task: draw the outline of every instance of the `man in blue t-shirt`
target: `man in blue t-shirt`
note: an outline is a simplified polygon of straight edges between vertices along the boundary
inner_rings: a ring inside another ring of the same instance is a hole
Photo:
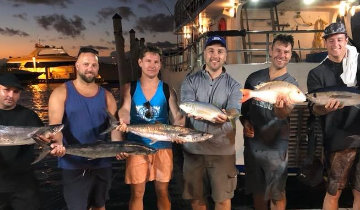
[[[245,179],[246,191],[253,194],[254,209],[268,209],[268,201],[271,200],[271,205],[277,209],[286,209],[286,204],[285,187],[287,176],[287,163],[288,159],[287,154],[289,134],[288,136],[289,127],[287,118],[294,106],[283,96],[279,96],[275,104],[261,101],[253,98],[242,104],[242,114],[241,121],[244,127],[244,134],[245,148],[244,152],[245,168],[246,175]],[[294,41],[292,36],[280,34],[274,38],[272,45],[270,49],[271,63],[270,67],[255,72],[249,75],[245,83],[245,89],[254,89],[258,84],[274,81],[285,81],[297,85],[296,79],[287,73],[287,65],[291,58]],[[271,135],[273,139],[269,139],[269,135],[263,135],[263,128],[277,118],[281,120],[280,123],[279,134]]]
[[[123,99],[118,113],[121,124],[119,129],[124,132],[126,131],[126,124],[151,124],[157,122],[168,124],[170,115],[173,124],[178,125],[185,125],[185,118],[181,113],[178,106],[175,92],[171,89],[168,90],[169,94],[169,99],[165,93],[167,87],[163,87],[165,84],[157,77],[161,68],[161,51],[155,47],[147,46],[142,49],[139,56],[138,63],[141,69],[141,76],[138,81],[125,84],[122,90]],[[139,210],[143,209],[143,198],[146,182],[154,180],[158,209],[171,209],[168,190],[168,186],[172,175],[173,163],[173,156],[171,142],[158,142],[150,146],[149,144],[151,140],[129,133],[126,139],[138,141],[152,147],[159,149],[155,154],[145,155],[133,155],[128,157],[126,163],[125,183],[130,184],[131,194],[129,205],[129,210]]]

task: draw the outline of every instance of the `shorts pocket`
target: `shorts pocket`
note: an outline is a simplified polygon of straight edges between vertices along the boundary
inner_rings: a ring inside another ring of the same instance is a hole
[[[227,192],[231,193],[232,192],[236,189],[237,183],[237,176],[238,172],[235,168],[232,172],[228,173],[228,187]]]

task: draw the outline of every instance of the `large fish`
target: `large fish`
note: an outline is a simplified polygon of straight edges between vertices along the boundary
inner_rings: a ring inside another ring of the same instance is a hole
[[[214,135],[198,131],[180,126],[170,125],[157,123],[155,124],[148,124],[128,125],[126,132],[130,132],[143,137],[148,138],[152,141],[151,144],[155,143],[158,141],[169,141],[173,142],[177,140],[184,142],[199,142],[207,140],[213,137]]]
[[[306,97],[304,93],[296,86],[290,83],[283,81],[272,81],[270,82],[263,83],[257,86],[256,85],[255,90],[245,89],[241,89],[243,96],[241,100],[241,104],[251,98],[256,98],[263,101],[273,104],[275,104],[277,99],[278,95],[286,96],[289,102],[293,104],[300,103],[306,101]]]
[[[326,88],[322,88],[306,94],[307,98],[311,101],[316,104],[323,105],[327,104],[330,99],[334,99],[339,101],[343,106],[357,106],[357,108],[360,104],[360,90],[354,88],[348,87],[330,87]]]
[[[0,125],[0,146],[28,145],[36,143],[35,142],[33,138],[39,135],[45,136],[46,137],[50,134],[55,134],[62,130],[64,126],[63,124],[58,124],[60,125],[53,125],[40,127],[18,126],[6,126]]]
[[[104,142],[93,144],[84,144],[70,145],[66,147],[66,155],[73,155],[83,157],[90,159],[104,158],[113,157],[120,153],[127,153],[131,155],[146,155],[154,153],[158,150],[144,145],[143,144],[131,141],[120,141],[118,142]],[[50,146],[48,144],[40,143],[42,147],[42,151],[38,157],[33,163],[34,164],[40,161],[48,155],[51,150]]]
[[[239,117],[241,115],[240,114],[236,109],[232,109],[226,110],[225,114],[221,109],[216,106],[209,103],[200,102],[194,101],[190,101],[188,102],[184,102],[179,105],[180,108],[185,112],[194,116],[200,117],[206,120],[214,123],[215,121],[214,119],[220,114],[224,114],[228,116],[229,120],[232,120]]]

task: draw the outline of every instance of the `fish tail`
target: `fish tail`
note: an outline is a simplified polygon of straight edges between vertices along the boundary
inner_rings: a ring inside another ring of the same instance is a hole
[[[107,109],[106,112],[109,120],[109,124],[110,124],[108,128],[104,131],[99,134],[102,135],[103,135],[108,133],[115,129],[119,124],[119,122]]]
[[[41,140],[36,137],[32,138],[34,139],[36,143],[40,145],[41,149],[41,151],[39,155],[31,164],[33,164],[37,163],[43,159],[50,153],[51,149],[51,147],[47,144]]]
[[[250,99],[251,97],[251,90],[249,89],[240,89],[241,93],[242,91],[242,96],[241,103],[243,103]]]

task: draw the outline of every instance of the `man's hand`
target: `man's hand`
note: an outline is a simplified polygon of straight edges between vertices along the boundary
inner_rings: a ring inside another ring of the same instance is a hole
[[[50,154],[57,157],[61,157],[65,155],[66,151],[65,147],[61,144],[56,142],[53,134],[50,134],[45,136],[41,135],[36,136],[37,139],[44,142],[45,143],[51,143],[50,146],[53,149],[50,152]]]
[[[61,157],[65,155],[66,153],[66,149],[62,144],[56,143],[52,143],[50,146],[52,149],[50,153],[52,155],[57,157]]]
[[[294,106],[287,96],[281,95],[280,94],[277,98],[276,102],[274,105],[274,110],[277,117],[281,119],[285,119],[291,112]]]
[[[116,157],[117,160],[123,160],[127,158],[128,156],[129,158],[129,154],[127,153],[122,152],[122,153],[117,154]]]
[[[121,118],[119,121],[119,126],[116,127],[116,130],[120,131],[124,133],[125,132],[127,132],[127,124],[125,123],[124,122]]]
[[[215,123],[221,123],[221,124],[226,122],[228,119],[227,115],[225,114],[218,114],[214,119]],[[222,111],[225,113],[227,112],[223,109]]]
[[[313,107],[313,111],[315,115],[324,115],[342,108],[344,107],[342,103],[341,105],[341,102],[335,99],[331,99],[326,103],[328,104],[323,105],[319,105],[315,104]]]
[[[243,132],[246,137],[253,138],[254,136],[254,129],[250,122],[248,120],[244,120],[244,122],[243,126],[244,126]]]

